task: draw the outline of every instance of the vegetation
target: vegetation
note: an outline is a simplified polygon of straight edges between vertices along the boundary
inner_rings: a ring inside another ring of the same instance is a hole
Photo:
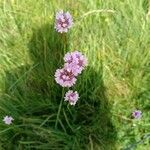
[[[126,149],[148,150],[150,146],[150,142],[148,134],[150,133],[150,63],[150,26],[149,5],[148,0],[71,0],[14,0],[1,0],[0,3],[0,121],[0,150],[30,150],[38,149],[43,150],[47,149],[66,150],[115,150]],[[77,83],[74,88],[79,92],[80,98],[75,106],[70,106],[64,101],[60,109],[60,101],[64,96],[65,89],[56,84],[54,77],[55,72],[63,63],[63,56],[67,51],[79,50],[88,57],[89,65],[79,77]],[[72,14],[74,21],[74,27],[66,34],[59,34],[54,30],[55,13],[61,9],[68,11]],[[142,119],[133,119],[131,116],[132,112],[137,109],[142,111]],[[4,124],[3,119],[7,114],[15,119],[11,125]],[[58,110],[60,110],[60,114],[58,118]]]

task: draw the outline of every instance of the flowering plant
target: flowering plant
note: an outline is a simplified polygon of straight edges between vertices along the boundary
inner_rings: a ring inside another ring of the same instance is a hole
[[[76,83],[77,79],[76,79],[79,74],[84,70],[87,65],[87,59],[82,53],[78,51],[73,51],[75,52],[69,52],[65,54],[64,59],[65,63],[63,68],[59,69],[56,70],[55,75],[55,79],[57,83],[63,87],[71,87]],[[79,97],[77,92],[78,91],[74,92],[71,90],[66,93],[65,101],[70,101],[68,102],[72,105],[75,105]]]
[[[62,11],[60,11],[56,13],[55,28],[57,32],[63,33],[68,32],[68,30],[72,27],[73,23],[73,21],[72,17],[69,12],[66,12],[65,14],[65,12],[61,10]]]

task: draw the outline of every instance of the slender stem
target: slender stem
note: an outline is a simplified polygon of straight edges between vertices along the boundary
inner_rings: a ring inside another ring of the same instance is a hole
[[[99,10],[93,10],[86,13],[81,16],[81,18],[83,18],[89,15],[96,13],[115,13],[115,10],[107,9],[101,9]]]
[[[64,33],[62,39],[63,37],[63,41],[64,47],[63,46],[64,49],[64,56],[67,50],[67,34]]]
[[[62,97],[60,102],[59,107],[57,114],[57,116],[55,124],[55,130],[57,127],[58,123],[61,110],[64,96],[64,87],[62,90]]]

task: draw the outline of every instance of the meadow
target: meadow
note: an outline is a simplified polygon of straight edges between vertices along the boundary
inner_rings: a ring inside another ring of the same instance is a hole
[[[150,150],[150,4],[149,0],[51,0],[0,0],[0,150],[54,150]],[[63,63],[63,58],[66,53],[75,50],[82,52],[88,59],[88,66],[78,78],[76,83],[73,89],[78,91],[80,97],[76,105],[72,106],[63,101],[64,93],[67,89],[60,86],[56,83],[54,76],[55,72]],[[72,15],[74,24],[72,28],[65,34],[58,33],[54,28],[55,15],[58,10],[68,11]],[[3,118],[8,115],[14,118],[13,122],[10,126],[4,123]],[[142,117],[139,119],[132,118],[132,112],[139,109],[142,113]]]

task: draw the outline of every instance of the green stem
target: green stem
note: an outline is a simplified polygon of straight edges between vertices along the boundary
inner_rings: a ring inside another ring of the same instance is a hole
[[[64,33],[62,39],[63,37],[64,50],[64,56],[67,50],[67,34]]]
[[[57,116],[55,124],[55,129],[57,129],[57,127],[58,123],[61,110],[64,96],[64,87],[62,90],[62,97],[60,102],[59,107],[57,114]]]

